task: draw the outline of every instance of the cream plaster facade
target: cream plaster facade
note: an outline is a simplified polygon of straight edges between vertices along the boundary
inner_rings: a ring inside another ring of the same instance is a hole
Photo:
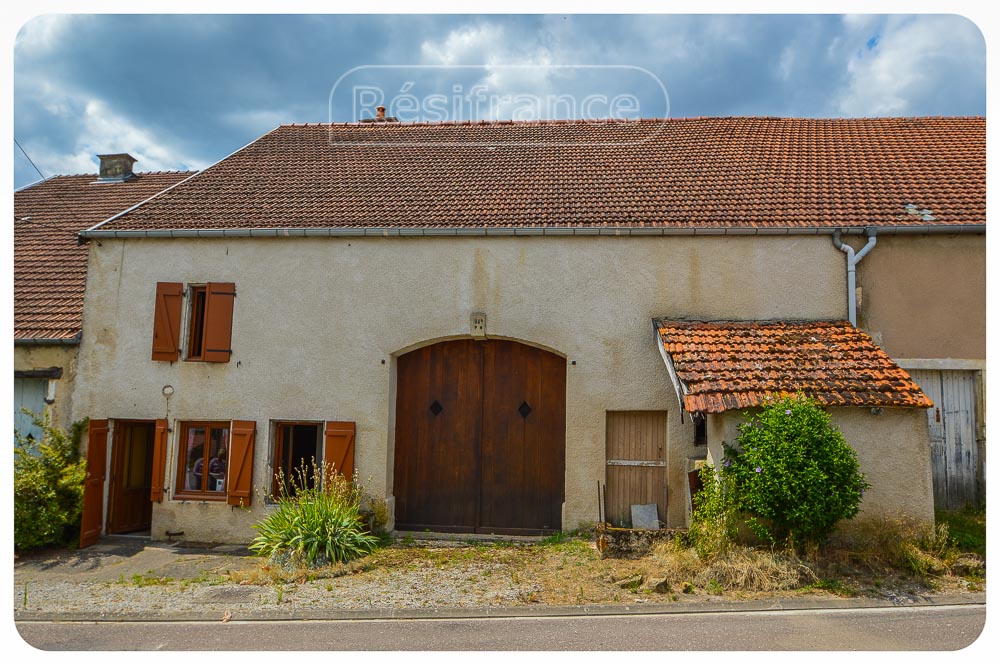
[[[860,327],[869,331],[884,350],[895,359],[953,359],[986,361],[986,247],[985,234],[934,235],[883,235],[878,237],[876,246],[857,267],[861,299],[858,310]]]
[[[263,489],[269,476],[270,422],[281,419],[357,421],[356,469],[372,490],[391,499],[396,356],[406,351],[442,339],[469,336],[472,312],[487,314],[487,335],[515,339],[552,350],[567,357],[567,412],[564,529],[597,520],[595,485],[605,477],[605,418],[610,410],[669,410],[668,523],[675,527],[687,521],[687,460],[705,453],[694,447],[690,418],[680,419],[677,400],[653,337],[651,318],[661,316],[706,319],[846,319],[843,256],[826,236],[609,237],[136,239],[91,241],[84,326],[73,417],[150,419],[167,417],[171,427],[165,501],[154,505],[153,537],[183,530],[185,539],[246,542],[254,535],[248,526],[261,515],[263,503],[256,497],[249,512],[217,504],[173,500],[179,421],[249,419],[257,422],[254,485]],[[237,284],[230,363],[156,362],[150,359],[155,286],[158,281],[193,283],[228,280]],[[169,399],[162,392],[167,384],[175,390]]]
[[[930,524],[934,523],[934,506],[928,426],[925,409],[889,408],[874,412],[865,408],[830,408],[833,422],[856,452],[861,470],[872,487],[865,493],[859,516],[904,516]],[[710,414],[707,421],[708,463],[717,464],[723,458],[723,442],[734,446],[738,437],[738,426],[746,420],[745,414],[737,410],[720,414]]]

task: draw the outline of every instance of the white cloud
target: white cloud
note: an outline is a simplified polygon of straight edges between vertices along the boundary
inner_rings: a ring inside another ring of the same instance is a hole
[[[972,22],[958,16],[890,17],[878,33],[870,23],[846,23],[853,33],[843,44],[847,61],[848,83],[837,99],[839,111],[849,116],[894,115],[911,115],[926,107],[927,100],[940,100],[956,82],[954,72],[970,71],[976,78],[983,65],[982,36]]]
[[[44,93],[44,107],[54,121],[70,125],[75,138],[70,146],[53,147],[45,137],[39,137],[22,143],[32,160],[47,177],[56,174],[95,173],[98,165],[97,154],[127,152],[137,159],[136,171],[201,169],[208,165],[204,161],[182,153],[169,141],[116,112],[100,99],[75,97],[68,94],[55,94],[51,87],[43,84],[38,91]]]
[[[511,45],[505,34],[504,28],[499,25],[478,25],[464,27],[451,31],[442,42],[423,41],[420,48],[422,59],[426,64],[449,65],[463,65],[494,64],[498,62],[507,62]]]
[[[16,53],[20,55],[33,55],[47,52],[60,45],[65,35],[72,25],[88,18],[87,16],[64,14],[48,14],[35,17],[22,26],[15,40],[14,48]]]

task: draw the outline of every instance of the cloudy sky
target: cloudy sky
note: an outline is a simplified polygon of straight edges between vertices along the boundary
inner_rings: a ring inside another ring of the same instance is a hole
[[[14,136],[44,175],[96,172],[96,153],[125,151],[138,158],[137,170],[203,168],[281,123],[356,120],[357,106],[341,93],[361,85],[382,87],[389,102],[404,88],[419,101],[435,95],[451,100],[479,86],[500,101],[460,118],[507,117],[521,111],[503,102],[505,95],[566,96],[579,100],[604,92],[609,96],[631,91],[637,100],[635,115],[663,117],[750,115],[829,117],[904,115],[985,115],[985,45],[977,26],[959,16],[725,16],[51,16],[36,17],[21,29],[14,47]],[[15,188],[39,179],[38,173],[15,146]],[[581,109],[558,108],[542,115],[581,115]],[[583,71],[579,65],[605,65],[604,69]],[[369,65],[405,65],[409,68],[373,68]],[[449,118],[460,113],[448,103]]]

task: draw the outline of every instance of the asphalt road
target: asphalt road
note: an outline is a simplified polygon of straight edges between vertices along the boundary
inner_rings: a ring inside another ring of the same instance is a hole
[[[626,616],[309,621],[155,622],[17,622],[17,630],[30,645],[45,650],[328,650],[680,650],[950,650],[968,647],[979,635],[985,623],[985,605],[888,608],[795,610]]]

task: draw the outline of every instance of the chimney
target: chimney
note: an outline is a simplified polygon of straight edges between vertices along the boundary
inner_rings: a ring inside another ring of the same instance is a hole
[[[99,176],[98,181],[111,183],[116,182],[123,182],[136,177],[133,171],[133,164],[138,160],[126,153],[114,154],[98,155],[100,162]]]
[[[376,107],[376,116],[373,118],[361,118],[360,123],[398,123],[398,118],[391,116],[386,116],[386,107],[381,105]]]

